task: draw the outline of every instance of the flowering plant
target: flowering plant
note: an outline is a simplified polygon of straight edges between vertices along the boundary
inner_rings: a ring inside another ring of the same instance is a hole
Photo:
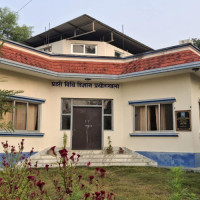
[[[77,172],[77,164],[81,155],[74,153],[69,156],[67,149],[63,148],[56,152],[56,148],[54,145],[51,150],[58,160],[58,168],[54,171],[49,169],[51,166],[47,164],[45,165],[46,173],[48,179],[52,180],[54,190],[56,195],[53,199],[56,200],[113,200],[115,199],[113,192],[104,192],[104,182],[103,180],[106,174],[106,170],[102,168],[96,168],[94,174],[89,176],[87,181],[83,180],[82,175]],[[18,145],[18,152],[14,146],[10,146],[7,141],[4,143],[2,142],[3,149],[5,154],[2,159],[3,174],[0,177],[0,200],[41,200],[52,199],[46,190],[46,183],[42,179],[40,175],[40,171],[37,167],[37,162],[34,164],[31,163],[31,159],[26,157],[23,152],[24,146],[24,139]],[[28,156],[31,156],[33,153],[33,148],[32,148]],[[90,162],[86,165],[89,167],[91,163]]]
[[[58,160],[59,170],[55,173],[51,173],[49,170],[49,166],[46,165],[46,168],[47,172],[52,179],[55,191],[57,197],[55,200],[79,199],[90,200],[88,199],[95,200],[101,200],[105,199],[110,200],[116,199],[115,198],[113,193],[106,193],[103,188],[104,188],[104,181],[103,181],[106,171],[105,169],[96,167],[94,174],[89,176],[88,182],[84,182],[84,185],[82,179],[82,175],[77,173],[77,165],[79,161],[80,157],[80,155],[73,152],[72,155],[69,155],[67,149],[64,148],[59,150],[58,153],[55,151],[55,147],[54,145],[51,149],[51,150]],[[89,162],[86,167],[89,167],[91,163]]]
[[[36,170],[32,168],[31,160],[28,157],[27,159],[25,154],[23,154],[24,145],[24,141],[22,138],[22,140],[18,145],[18,152],[15,147],[14,145],[10,146],[7,140],[5,143],[3,141],[2,144],[4,151],[4,155],[3,155],[1,164],[3,169],[2,177],[0,177],[0,199],[3,200],[22,200],[40,198],[45,199],[47,194],[43,187],[45,183],[40,180],[38,180],[39,178],[39,171]],[[33,148],[32,148],[28,156],[31,156],[33,153]],[[35,167],[37,164],[36,162]]]

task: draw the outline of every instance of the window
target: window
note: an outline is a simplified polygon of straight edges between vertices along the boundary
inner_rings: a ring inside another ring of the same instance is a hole
[[[135,106],[135,121],[134,125],[135,131],[149,131],[147,132],[154,131],[170,131],[174,130],[173,121],[173,104],[171,103],[161,103],[159,104],[153,105],[149,105]]]
[[[7,113],[3,116],[4,122],[9,123],[7,122],[12,122],[15,130],[24,131],[37,131],[38,129],[38,121],[39,105],[34,103],[27,102],[23,102],[14,100],[15,101],[9,102],[9,103],[13,104],[14,108],[12,113],[9,112]]]
[[[112,114],[112,100],[104,100],[103,102],[103,106],[104,114],[103,112],[104,116],[104,130],[113,130],[112,123],[112,117],[113,119]]]
[[[62,99],[62,117],[61,121],[62,119],[61,129],[64,130],[70,130],[71,124],[71,99]]]
[[[116,51],[115,52],[115,57],[119,58],[123,57],[123,53]]]
[[[74,54],[78,54],[93,55],[97,55],[97,46],[95,45],[79,44],[72,44],[72,53]]]

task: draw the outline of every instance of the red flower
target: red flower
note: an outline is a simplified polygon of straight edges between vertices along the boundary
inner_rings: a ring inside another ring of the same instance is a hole
[[[81,186],[81,188],[82,190],[85,186],[83,183]]]
[[[37,168],[38,161],[37,160],[34,166],[35,167]]]
[[[67,193],[68,194],[70,195],[73,191],[72,190],[68,190]]]
[[[73,154],[70,158],[73,162],[74,160],[74,156]]]
[[[61,187],[57,187],[58,192],[62,191],[61,190]]]
[[[52,150],[54,155],[57,156],[56,152],[55,151],[56,146],[52,146],[54,147],[51,147],[51,151]]]
[[[32,148],[30,152],[30,156],[33,154],[34,148]]]
[[[15,151],[15,146],[11,146],[11,152],[14,153]]]
[[[27,176],[28,179],[34,181],[35,179],[35,177],[33,176]]]
[[[104,196],[105,196],[105,191],[101,190],[101,195]]]
[[[101,168],[100,170],[101,174],[101,178],[104,178],[106,171],[105,169]]]
[[[85,196],[85,200],[86,200],[90,197],[90,193],[86,193]]]
[[[78,175],[79,181],[81,180],[82,176],[83,175]]]
[[[3,149],[4,148],[8,148],[8,141],[5,142],[7,143],[2,142]]]
[[[15,185],[14,189],[17,190],[19,188]]]
[[[80,156],[80,154],[77,154],[78,159]]]
[[[91,164],[89,161],[87,164],[87,166],[88,168]]]
[[[37,182],[37,185],[42,192],[43,186],[46,184],[40,180]]]
[[[46,163],[45,168],[48,172],[49,168],[49,165],[47,164]]]
[[[65,158],[67,155],[67,150],[65,149],[61,149],[63,150],[59,150],[59,152],[62,158]]]
[[[94,176],[89,176],[90,182],[91,185],[92,183],[93,178],[94,180]]]
[[[99,192],[95,192],[95,194],[97,197],[101,195],[100,194]]]

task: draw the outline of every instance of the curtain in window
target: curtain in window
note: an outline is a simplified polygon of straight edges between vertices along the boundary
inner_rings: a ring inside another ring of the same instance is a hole
[[[173,130],[173,113],[172,104],[161,104],[160,107],[161,110],[160,111],[161,128],[161,130]]]
[[[159,113],[158,106],[155,106],[155,110],[156,118],[156,130],[159,130]]]
[[[155,106],[148,106],[147,109],[147,115],[148,131],[160,130],[159,129],[159,116],[158,107],[157,105]]]
[[[145,123],[146,125],[145,121],[146,123],[145,116],[145,107],[143,106],[138,106],[140,107],[135,107],[135,131],[144,131],[146,130],[146,126]]]
[[[15,109],[14,125],[14,128],[17,130],[26,130],[26,112],[27,114],[26,104],[24,103],[16,102]]]
[[[166,130],[166,116],[165,109],[165,105],[160,105],[160,109],[161,121],[161,130]]]
[[[38,110],[38,105],[34,104],[29,104],[28,109],[28,121],[27,128],[30,132],[31,131],[37,130],[37,126]]]

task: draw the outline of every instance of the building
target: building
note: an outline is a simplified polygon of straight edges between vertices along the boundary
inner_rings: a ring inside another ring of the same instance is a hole
[[[33,146],[37,152],[52,146],[61,146],[63,134],[66,131],[68,138],[68,146],[73,149],[104,149],[107,145],[107,136],[111,137],[112,145],[118,147],[126,147],[158,162],[159,166],[173,166],[200,167],[200,120],[199,111],[200,89],[200,51],[191,44],[184,44],[157,50],[154,50],[139,42],[119,32],[88,15],[84,15],[29,39],[24,45],[8,40],[3,46],[0,61],[0,79],[6,79],[0,85],[0,89],[24,90],[22,94],[13,97],[11,101],[15,106],[14,113],[5,115],[5,120],[12,120],[15,128],[15,133],[0,132],[0,141],[9,140],[10,144],[17,143],[22,138],[26,138],[26,152]]]

